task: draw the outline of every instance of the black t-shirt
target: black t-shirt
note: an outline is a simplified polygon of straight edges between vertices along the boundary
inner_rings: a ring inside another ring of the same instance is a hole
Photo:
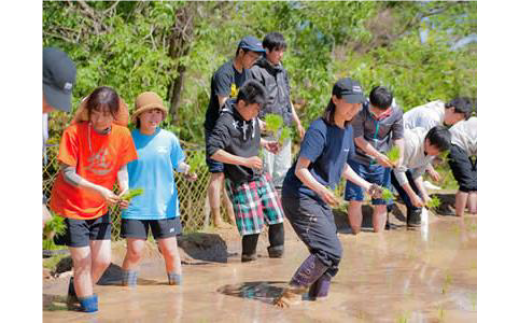
[[[236,98],[239,89],[251,76],[249,70],[245,69],[240,73],[233,67],[233,60],[230,60],[219,68],[213,75],[211,81],[211,90],[210,99],[206,115],[204,126],[207,131],[211,131],[215,125],[220,113],[220,109],[218,100],[218,96],[233,98]]]

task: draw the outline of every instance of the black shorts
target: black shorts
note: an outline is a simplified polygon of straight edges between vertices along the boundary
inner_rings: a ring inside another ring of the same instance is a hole
[[[70,247],[88,247],[91,240],[111,240],[111,225],[110,214],[107,212],[106,214],[98,218],[90,220],[65,219],[66,229],[64,235],[56,237],[54,240],[57,245],[66,245]]]
[[[182,227],[179,216],[174,218],[155,220],[122,219],[121,232],[121,237],[124,238],[147,239],[149,228],[151,229],[154,239],[163,239],[177,236],[182,233]]]
[[[472,192],[477,191],[477,162],[476,157],[472,160],[463,149],[456,145],[452,145],[450,151],[448,161],[453,174],[459,185],[459,190],[462,192]]]

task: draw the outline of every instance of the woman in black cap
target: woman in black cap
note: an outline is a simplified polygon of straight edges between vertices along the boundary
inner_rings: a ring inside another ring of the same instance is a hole
[[[323,115],[312,123],[305,134],[297,160],[288,172],[284,181],[282,191],[282,204],[285,214],[299,237],[307,246],[311,254],[301,265],[280,297],[275,300],[275,306],[286,307],[298,300],[310,286],[309,297],[313,299],[327,296],[331,279],[337,272],[342,253],[342,247],[337,235],[337,231],[331,207],[339,203],[333,192],[342,176],[365,189],[371,195],[380,195],[381,188],[362,179],[345,162],[354,153],[353,132],[350,122],[361,108],[364,97],[362,89],[358,82],[348,78],[339,80],[334,86],[332,96]]]

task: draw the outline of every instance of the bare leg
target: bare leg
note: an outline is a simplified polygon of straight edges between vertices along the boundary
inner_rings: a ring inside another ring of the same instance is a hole
[[[141,259],[142,252],[145,244],[145,239],[127,238],[127,251],[123,263],[122,268],[127,271],[135,270],[138,266]]]
[[[181,275],[182,273],[181,261],[177,243],[176,237],[169,237],[171,238],[158,239],[158,243],[162,252],[163,256],[165,260],[165,264],[167,273],[175,272],[176,274]]]
[[[468,201],[468,205],[469,213],[472,214],[477,214],[477,193],[476,191],[474,192],[470,192],[469,194]]]
[[[459,191],[458,193],[457,191],[455,202],[455,211],[457,216],[463,217],[468,197],[468,193],[463,192]]]
[[[97,283],[100,278],[104,272],[110,264],[111,260],[111,240],[90,240],[90,247],[92,255],[92,262],[91,275],[93,284]]]
[[[90,247],[69,247],[70,252],[73,263],[74,283],[74,289],[78,297],[84,297],[93,295],[93,287],[91,275],[91,254]]]
[[[385,205],[375,205],[372,218],[374,232],[377,233],[383,231],[386,223],[387,217],[387,206]]]
[[[210,180],[208,190],[209,200],[211,211],[213,223],[214,227],[222,227],[223,223],[222,218],[220,212],[220,194],[222,187],[224,179],[224,173],[210,173]]]
[[[351,228],[352,228],[353,234],[357,234],[360,232],[362,223],[362,201],[357,201],[351,200],[350,202],[349,200],[348,211],[348,216]]]
[[[229,197],[225,188],[224,179],[222,182],[222,189],[224,201],[224,207],[225,205],[227,216],[228,214],[230,224],[235,225],[235,216],[234,212],[233,205]]]

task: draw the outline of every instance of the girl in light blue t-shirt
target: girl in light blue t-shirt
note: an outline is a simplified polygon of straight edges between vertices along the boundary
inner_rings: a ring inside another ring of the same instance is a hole
[[[177,137],[172,133],[159,127],[160,123],[164,120],[168,111],[164,106],[160,97],[155,92],[144,92],[137,97],[131,121],[136,125],[136,129],[131,132],[138,154],[138,160],[128,164],[129,184],[130,189],[143,188],[144,194],[133,198],[127,209],[123,211],[122,217],[121,236],[127,240],[127,251],[123,264],[123,286],[133,286],[137,285],[138,268],[144,246],[150,229],[158,244],[165,261],[169,285],[181,285],[182,277],[181,261],[179,255],[176,237],[182,230],[179,213],[179,205],[174,175],[174,170],[181,173],[190,181],[196,180],[196,174],[189,174],[189,167],[184,161],[185,157]]]

